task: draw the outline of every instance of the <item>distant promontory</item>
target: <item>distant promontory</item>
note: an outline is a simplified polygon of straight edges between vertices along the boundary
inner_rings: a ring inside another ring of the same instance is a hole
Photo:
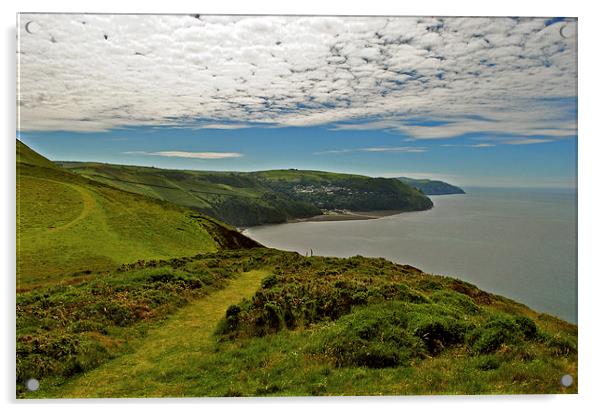
[[[414,179],[406,177],[399,177],[398,179],[404,183],[419,190],[426,195],[437,195],[460,194],[465,194],[465,191],[461,188],[442,181],[437,180],[423,179]]]

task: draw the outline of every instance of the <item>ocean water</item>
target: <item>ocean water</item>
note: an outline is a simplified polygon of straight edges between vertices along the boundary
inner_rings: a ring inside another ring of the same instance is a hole
[[[538,311],[548,313],[577,324],[577,190],[468,188],[466,195],[433,196],[434,208],[428,211],[405,213],[374,220],[326,222],[307,222],[260,226],[247,229],[245,234],[267,246],[316,255],[345,257],[357,255],[386,258],[395,262],[413,265],[427,272],[451,276],[470,282],[487,291],[508,297],[523,303]]]

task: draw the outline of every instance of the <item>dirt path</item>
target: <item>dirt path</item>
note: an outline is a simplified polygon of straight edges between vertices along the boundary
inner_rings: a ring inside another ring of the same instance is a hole
[[[261,281],[269,271],[249,271],[231,281],[226,288],[215,292],[190,304],[172,316],[161,326],[150,331],[134,353],[119,357],[71,382],[56,393],[51,393],[52,397],[82,398],[95,397],[150,397],[181,396],[184,389],[181,378],[183,374],[190,374],[192,369],[193,375],[197,378],[202,375],[202,370],[194,371],[195,360],[201,359],[211,353],[214,346],[213,331],[229,306],[239,302],[242,298],[252,296],[259,286]],[[171,379],[176,376],[180,379]]]

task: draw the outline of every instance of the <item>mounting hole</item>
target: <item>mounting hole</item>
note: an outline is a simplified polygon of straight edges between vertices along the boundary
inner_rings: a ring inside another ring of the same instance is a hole
[[[570,374],[566,374],[564,375],[563,375],[560,381],[561,385],[565,387],[570,387],[573,383],[573,378]]]
[[[27,379],[26,386],[29,391],[36,391],[39,389],[40,385],[39,381],[36,379],[32,378],[28,380]]]

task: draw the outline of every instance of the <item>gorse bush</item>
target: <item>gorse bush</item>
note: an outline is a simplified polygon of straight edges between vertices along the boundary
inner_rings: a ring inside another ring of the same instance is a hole
[[[350,314],[343,317],[320,335],[310,352],[323,354],[332,359],[337,366],[365,366],[373,368],[393,367],[408,364],[413,361],[441,353],[445,349],[464,343],[468,327],[466,323],[455,318],[448,308],[434,304],[419,304],[397,301],[392,301],[358,308]]]
[[[275,267],[274,273],[263,280],[261,289],[249,300],[240,304],[241,312],[237,315],[236,328],[231,321],[228,328],[219,328],[224,338],[233,338],[237,336],[261,336],[281,330],[307,326],[325,320],[335,320],[350,312],[353,307],[390,300],[399,300],[416,303],[429,301],[424,294],[398,281],[402,279],[416,281],[422,272],[409,266],[397,265],[378,259],[373,260],[357,257],[346,259],[320,258],[322,257],[305,258],[288,254],[286,264]]]
[[[491,353],[497,350],[503,345],[511,345],[526,340],[534,339],[537,334],[537,327],[533,321],[523,316],[513,317],[501,315],[491,320],[482,327],[473,332],[472,341],[474,342],[472,346],[477,353]]]
[[[464,375],[469,381],[463,390],[482,392],[481,378],[497,376],[492,382],[531,380],[538,383],[544,373],[574,373],[559,368],[576,363],[577,341],[576,327],[550,317],[541,316],[510,300],[492,295],[460,280],[425,274],[412,266],[394,264],[383,259],[311,257],[264,248],[248,250],[233,250],[165,261],[147,261],[123,266],[120,271],[73,286],[60,286],[18,294],[17,302],[17,378],[19,391],[24,392],[23,382],[30,377],[66,380],[80,373],[94,369],[111,358],[128,352],[131,339],[144,336],[148,327],[189,302],[223,286],[229,278],[250,270],[259,269],[266,274],[254,295],[229,306],[216,330],[215,367],[232,370],[231,364],[245,370],[230,387],[231,391],[217,393],[262,395],[281,394],[297,377],[290,367],[310,368],[312,376],[306,390],[315,395],[332,393],[332,384],[343,375],[349,379],[369,375],[375,382],[393,372],[397,379],[423,380],[428,392],[442,380]],[[438,372],[422,376],[422,368],[435,368]],[[545,376],[546,382],[558,381],[557,376]]]
[[[131,335],[135,336],[134,328],[163,318],[192,299],[224,286],[227,279],[237,275],[246,266],[265,266],[262,253],[242,255],[234,250],[229,257],[218,257],[214,254],[164,261],[140,262],[124,266],[119,273],[73,286],[59,286],[17,294],[17,381],[22,385],[25,380],[33,376],[39,379],[49,376],[56,378],[71,376],[94,368],[121,351],[126,341]]]

